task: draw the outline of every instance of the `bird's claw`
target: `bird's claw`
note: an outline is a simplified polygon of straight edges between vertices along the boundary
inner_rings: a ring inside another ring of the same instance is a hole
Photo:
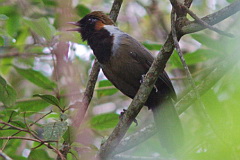
[[[143,83],[146,76],[144,73],[141,77],[140,81],[141,85]]]
[[[127,110],[126,109],[122,109],[124,110],[120,113],[119,119],[122,119],[123,116]],[[133,121],[136,125],[137,126],[138,126],[138,122],[135,118]]]

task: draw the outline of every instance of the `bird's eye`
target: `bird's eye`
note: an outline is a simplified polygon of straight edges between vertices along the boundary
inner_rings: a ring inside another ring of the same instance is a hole
[[[87,19],[88,23],[94,24],[93,23],[97,21],[97,19],[93,18],[89,18]]]

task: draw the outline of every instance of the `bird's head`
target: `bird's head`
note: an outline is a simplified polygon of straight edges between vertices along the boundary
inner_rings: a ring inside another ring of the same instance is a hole
[[[110,19],[111,18],[102,12],[100,11],[95,11],[88,14],[80,20],[77,22],[69,22],[69,24],[72,24],[79,27],[77,28],[76,28],[68,30],[69,31],[77,31],[81,33],[82,38],[84,41],[88,39],[94,32],[101,30],[104,26],[105,25],[114,25],[114,22]]]

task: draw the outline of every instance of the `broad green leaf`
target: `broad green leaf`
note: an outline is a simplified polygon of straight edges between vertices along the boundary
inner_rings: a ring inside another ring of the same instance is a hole
[[[1,86],[6,87],[7,86],[7,82],[5,80],[1,75],[0,78],[0,85],[3,85]]]
[[[70,144],[73,144],[71,143],[75,142],[75,135],[76,137],[75,133],[77,133],[75,128],[71,126],[68,126],[68,128],[64,135],[63,136],[64,141],[65,141]]]
[[[28,160],[36,160],[40,159],[45,160],[52,160],[54,159],[50,157],[45,149],[35,149],[31,151],[28,157]]]
[[[44,126],[44,130],[43,135],[46,141],[47,140],[57,140],[62,137],[68,128],[67,123],[68,122],[64,122],[60,121],[59,122],[49,123]]]
[[[26,18],[23,20],[28,27],[32,29],[31,30],[38,34],[38,35],[43,37],[47,40],[51,40],[54,35],[56,34],[56,30],[53,25],[52,25],[47,21],[48,20],[44,18],[36,19],[28,19]]]
[[[17,127],[24,128],[27,126],[23,123],[24,122],[18,121],[13,120],[9,123]]]
[[[117,91],[118,93],[118,91],[109,80],[101,80],[98,84],[97,96],[99,97],[112,95],[116,93]]]
[[[11,86],[7,84],[5,80],[4,81],[3,77],[0,76],[0,100],[3,104],[7,106],[11,106],[14,105],[14,104],[16,100],[16,96],[17,96],[16,92]]]
[[[218,51],[222,53],[226,52],[225,51],[225,45],[222,44],[221,41],[220,41],[213,39],[206,35],[202,34],[191,34],[192,38],[193,38],[200,43],[205,46],[211,49],[213,49]]]
[[[90,120],[90,123],[91,127],[98,130],[102,130],[112,128],[116,126],[119,120],[119,115],[114,113],[106,113],[108,114],[104,114],[98,115],[94,117]]]
[[[24,28],[20,30],[16,39],[16,41],[15,45],[19,50],[19,52],[24,53],[25,45],[24,45],[26,40],[30,33],[28,29],[26,28],[28,27],[24,27]]]
[[[163,47],[161,46],[163,45],[155,43],[143,42],[142,44],[149,50],[156,50],[161,51],[159,50]]]
[[[7,75],[11,69],[13,67],[11,65],[13,61],[13,58],[3,58],[5,59],[1,59],[0,64],[1,68],[0,66],[0,73],[4,74],[2,75]]]
[[[174,51],[170,58],[168,62],[170,63],[168,64],[171,64],[173,68],[175,68],[182,67],[182,64],[178,54],[176,50],[174,50]]]
[[[205,49],[198,49],[197,51],[190,53],[188,53],[184,54],[184,58],[187,64],[188,65],[192,65],[200,62],[204,62],[212,58],[216,58],[222,54],[218,54],[216,51]]]
[[[209,49],[199,49],[194,52],[184,54],[184,58],[188,66],[189,65],[193,65],[201,62],[205,62],[210,59],[218,57],[222,55],[213,50]],[[175,50],[174,53],[170,58],[169,63],[173,65],[174,69],[176,67],[178,68],[183,66],[179,56],[177,52]]]
[[[0,14],[0,20],[5,20],[9,19],[9,17],[3,14]]]
[[[80,4],[76,6],[76,8],[77,14],[81,17],[83,17],[92,11],[84,5],[82,4]]]
[[[52,90],[56,87],[56,84],[50,80],[40,72],[38,71],[36,71],[32,69],[24,69],[14,66],[14,67],[18,73],[31,82],[40,87],[45,89]]]
[[[4,42],[5,44],[4,39],[1,35],[0,37],[0,46],[4,46]]]
[[[38,112],[44,109],[49,106],[49,103],[46,102],[40,99],[38,100],[33,100],[25,101],[17,102],[15,106],[13,107],[20,110],[20,112],[27,112],[32,113],[30,112],[34,113]]]
[[[1,5],[0,8],[0,14],[5,14],[3,15],[9,16],[15,14],[16,14],[17,10],[16,6],[12,5]]]
[[[7,32],[10,36],[15,37],[20,27],[20,17],[17,13],[16,15],[13,15],[10,17],[9,18],[6,22],[6,28]]]
[[[41,1],[45,4],[43,5],[50,6],[57,6],[57,1],[53,0],[43,0]]]
[[[51,104],[56,106],[60,106],[60,104],[59,100],[55,97],[51,95],[44,95],[40,94],[36,94],[32,96],[37,97],[39,97],[43,99],[45,101]]]

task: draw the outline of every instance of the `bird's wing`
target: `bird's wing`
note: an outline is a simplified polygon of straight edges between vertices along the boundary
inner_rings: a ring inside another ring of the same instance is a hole
[[[154,59],[153,55],[141,44],[129,35],[125,34],[125,35],[121,37],[121,41],[120,45],[125,48],[129,48],[132,50],[128,51],[133,58],[141,64],[141,66],[145,68],[145,72],[147,72],[151,66],[152,62],[153,64]],[[172,84],[166,72],[164,70],[163,73],[160,74],[159,79],[166,85],[170,92],[170,93],[175,100],[176,98],[176,94]]]

